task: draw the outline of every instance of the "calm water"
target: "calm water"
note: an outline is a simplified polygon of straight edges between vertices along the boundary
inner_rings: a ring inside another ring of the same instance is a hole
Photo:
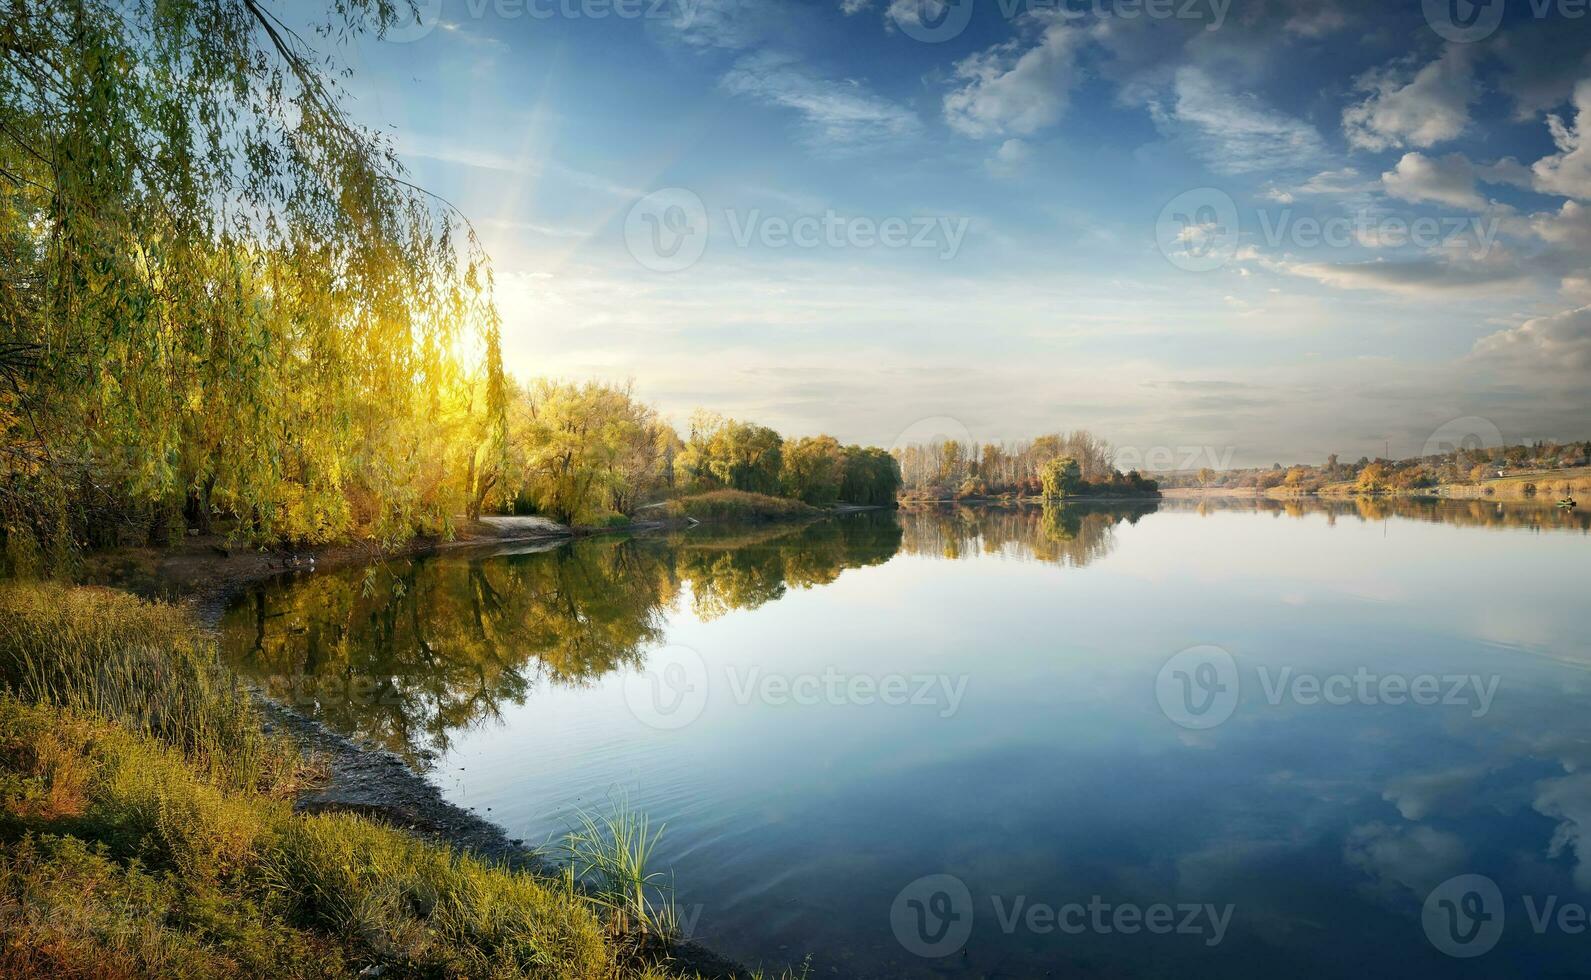
[[[813,954],[814,975],[984,977],[1591,976],[1591,602],[1591,545],[1586,514],[1452,502],[1293,505],[1166,502],[1156,507],[939,509],[852,517],[808,526],[585,541],[541,551],[448,557],[297,579],[247,597],[227,614],[227,650],[240,667],[330,725],[405,754],[453,799],[535,842],[562,834],[575,812],[621,794],[668,827],[659,853],[697,938],[734,958],[775,965]]]

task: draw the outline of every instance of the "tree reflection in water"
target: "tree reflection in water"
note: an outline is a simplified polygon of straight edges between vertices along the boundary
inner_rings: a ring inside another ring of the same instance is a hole
[[[846,569],[882,564],[898,554],[952,559],[990,552],[1081,568],[1110,552],[1119,525],[1135,523],[1159,508],[1181,512],[1259,511],[1295,518],[1377,521],[1395,518],[1469,525],[1588,532],[1591,514],[1539,505],[1397,497],[1288,499],[1212,498],[1055,506],[1030,504],[932,505],[802,524],[776,524],[750,528],[701,527],[678,534],[586,539],[539,551],[432,557],[322,574],[262,587],[231,608],[223,618],[223,650],[231,663],[278,699],[342,732],[390,749],[421,768],[461,728],[495,720],[504,704],[522,704],[539,685],[579,685],[643,661],[648,651],[664,642],[668,616],[684,603],[703,621],[778,600],[790,589],[832,584]]]
[[[749,530],[697,529],[687,533],[642,538],[598,537],[540,551],[413,559],[262,586],[225,613],[222,628],[224,656],[274,697],[339,731],[398,753],[418,768],[448,745],[450,731],[497,718],[503,703],[520,704],[540,684],[578,685],[643,660],[647,650],[663,642],[665,622],[685,592],[697,617],[709,619],[778,599],[788,589],[830,584],[847,568],[884,563],[899,550],[901,531],[892,514],[878,513],[801,525],[769,525]]]
[[[1156,500],[1071,504],[990,503],[916,506],[901,510],[904,553],[954,559],[979,553],[996,553],[1081,567],[1107,554],[1113,546],[1115,526],[1124,521],[1131,524],[1156,510]]]

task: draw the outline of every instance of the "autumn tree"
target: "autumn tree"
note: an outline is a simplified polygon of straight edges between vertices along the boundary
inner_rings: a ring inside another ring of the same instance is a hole
[[[674,435],[649,406],[635,399],[630,389],[593,382],[578,384],[539,380],[515,400],[510,416],[507,444],[507,468],[516,489],[530,501],[537,511],[563,523],[597,520],[609,514],[629,510],[638,499],[656,492],[666,477],[666,458]]]
[[[707,490],[725,488],[767,494],[778,494],[783,470],[783,441],[777,432],[767,427],[726,418],[712,413],[698,412],[692,419],[689,435],[674,460],[676,479],[680,486],[693,490]]]
[[[826,435],[787,440],[783,446],[781,479],[784,495],[816,505],[830,504],[839,499],[845,475],[845,454],[838,441]]]
[[[388,539],[446,527],[463,511],[499,434],[504,392],[490,270],[468,225],[450,205],[413,187],[386,138],[349,118],[341,66],[255,0],[165,0],[155,3],[73,0],[59,4],[7,3],[0,10],[0,516],[8,550],[25,539],[47,548],[95,539],[109,525],[154,513],[227,514],[250,538],[324,540],[357,532]],[[383,0],[349,0],[326,7],[311,36],[331,39],[382,30],[413,12]],[[464,443],[479,459],[473,474],[458,449]]]
[[[1372,462],[1362,468],[1359,473],[1356,480],[1356,489],[1362,492],[1378,492],[1387,488],[1387,470],[1380,462]]]
[[[1056,456],[1047,461],[1042,468],[1041,475],[1043,496],[1047,499],[1062,499],[1075,493],[1081,481],[1081,472],[1077,461],[1069,456]]]

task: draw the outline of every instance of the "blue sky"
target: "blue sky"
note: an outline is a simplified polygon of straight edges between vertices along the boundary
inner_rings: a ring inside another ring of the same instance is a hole
[[[495,262],[509,368],[519,375],[626,380],[680,423],[699,405],[802,433],[889,445],[925,428],[992,440],[1084,426],[1127,448],[1211,446],[1237,464],[1422,450],[1435,431],[1472,430],[1484,440],[1591,436],[1591,15],[1571,0],[1337,4],[1240,0],[1155,0],[1139,3],[881,0],[423,0],[419,25],[349,46],[359,115],[390,134],[418,178],[471,216]]]

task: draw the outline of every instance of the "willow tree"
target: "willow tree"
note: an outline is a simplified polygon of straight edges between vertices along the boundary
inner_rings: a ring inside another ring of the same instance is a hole
[[[257,539],[323,540],[360,532],[388,539],[445,527],[471,496],[466,481],[483,479],[501,439],[504,387],[490,270],[469,225],[449,204],[413,186],[386,138],[350,117],[337,46],[413,16],[412,7],[383,0],[340,0],[300,33],[264,0],[66,0],[54,4],[0,0],[0,513],[10,550],[27,541],[69,546],[113,526],[184,506],[201,523],[212,511],[237,516],[239,531]]]

